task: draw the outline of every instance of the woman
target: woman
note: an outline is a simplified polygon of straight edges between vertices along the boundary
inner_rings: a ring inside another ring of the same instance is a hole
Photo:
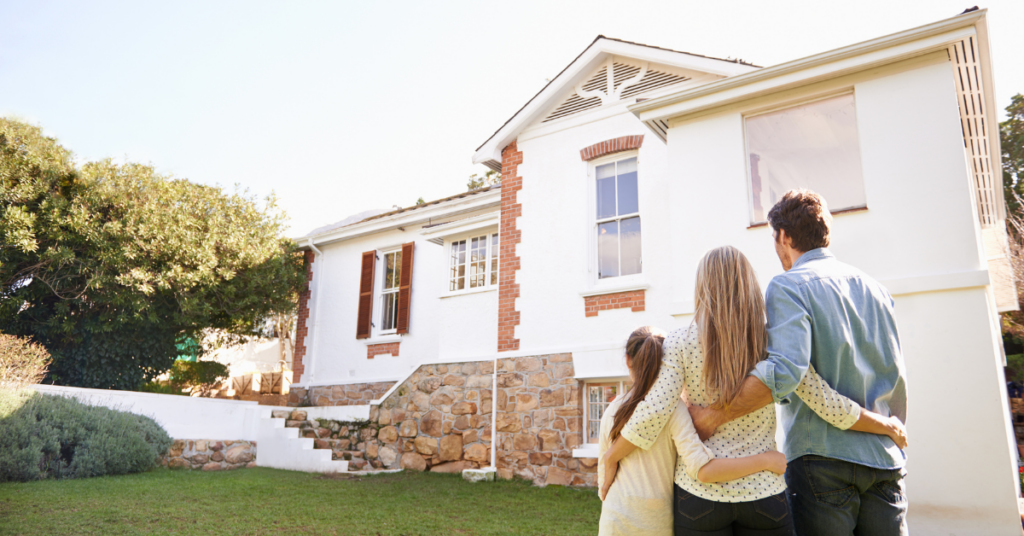
[[[646,451],[641,451],[622,461],[615,486],[604,500],[598,532],[603,536],[620,535],[670,535],[673,531],[672,504],[673,491],[672,476],[679,469],[701,482],[719,482],[741,478],[762,471],[771,471],[780,475],[786,470],[785,458],[780,452],[770,451],[743,458],[718,459],[702,444],[694,428],[687,407],[679,400],[656,444]],[[600,428],[599,451],[603,453],[620,433],[638,403],[654,384],[661,366],[664,334],[649,327],[641,327],[631,334],[626,345],[626,362],[633,385],[629,393],[615,400],[604,412]],[[603,472],[599,469],[599,485]]]
[[[757,362],[766,357],[765,303],[753,269],[741,252],[729,246],[709,251],[699,263],[696,283],[694,320],[689,327],[675,331],[666,338],[662,371],[642,404],[638,404],[630,424],[657,430],[662,427],[684,388],[689,404],[706,407],[716,403],[727,405],[735,398],[742,383]],[[791,535],[793,531],[784,478],[774,473],[760,472],[734,481],[715,483],[702,482],[677,468],[675,476],[675,534],[730,535],[735,532],[768,535]],[[854,402],[834,391],[811,369],[795,393],[822,418],[836,427],[884,434],[897,439],[890,423],[879,415],[862,409]],[[775,405],[769,405],[724,425],[704,443],[717,458],[734,458],[755,455],[775,449]],[[620,437],[604,457],[606,472],[604,492],[614,475],[616,462],[636,447]]]

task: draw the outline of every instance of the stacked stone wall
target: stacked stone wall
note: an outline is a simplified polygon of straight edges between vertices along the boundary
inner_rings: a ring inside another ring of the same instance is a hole
[[[256,466],[256,449],[257,445],[255,441],[235,440],[187,440],[179,439],[173,441],[168,453],[161,461],[162,465],[174,469],[198,469],[209,471],[236,469]]]
[[[572,458],[572,450],[583,444],[583,406],[581,382],[575,379],[572,354],[551,355],[498,359],[498,412],[497,416],[498,446],[498,477],[508,479],[516,476],[530,480],[539,485],[596,486],[597,459],[593,458]]]
[[[331,406],[368,405],[372,401],[380,398],[397,382],[377,382],[361,383],[327,386],[319,386],[308,388],[291,388],[288,397],[288,405],[293,407],[305,405],[316,406]]]

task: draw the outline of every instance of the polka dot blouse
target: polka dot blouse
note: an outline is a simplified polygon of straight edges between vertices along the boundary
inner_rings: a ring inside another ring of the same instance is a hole
[[[708,406],[716,401],[703,388],[704,359],[696,325],[676,330],[665,339],[663,363],[658,378],[645,398],[637,407],[622,432],[623,436],[635,445],[646,450],[654,443],[684,391],[691,405]],[[704,443],[717,458],[734,458],[750,456],[777,449],[775,438],[776,416],[774,404],[769,405],[719,427],[713,436]],[[786,489],[784,476],[764,471],[736,480],[719,483],[703,483],[688,475],[682,463],[676,463],[674,482],[683,489],[703,499],[729,503],[753,501],[780,493]],[[834,391],[811,368],[796,392],[797,396],[821,417],[834,426],[845,430],[857,422],[860,414],[860,405]]]

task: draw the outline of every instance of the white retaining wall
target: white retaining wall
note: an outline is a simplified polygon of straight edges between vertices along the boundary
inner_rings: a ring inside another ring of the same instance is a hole
[[[297,408],[270,406],[261,406],[254,402],[111,390],[105,390],[46,385],[37,385],[32,388],[41,393],[74,397],[84,403],[126,411],[151,417],[164,427],[170,436],[177,439],[258,440],[260,418],[269,418],[272,410],[292,410]],[[309,419],[324,418],[335,420],[367,419],[370,406],[348,406],[344,407],[319,407],[301,408],[307,412]]]

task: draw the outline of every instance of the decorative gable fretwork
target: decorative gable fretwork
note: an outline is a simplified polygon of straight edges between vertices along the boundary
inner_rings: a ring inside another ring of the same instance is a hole
[[[692,78],[680,74],[672,73],[662,67],[653,68],[646,62],[636,62],[622,58],[610,57],[590,78],[574,87],[574,91],[553,110],[542,122],[554,121],[577,113],[620,101],[653,90],[687,81]]]

